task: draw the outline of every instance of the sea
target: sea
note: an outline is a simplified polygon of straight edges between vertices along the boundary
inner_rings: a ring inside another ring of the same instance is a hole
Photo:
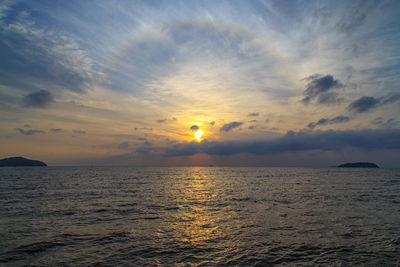
[[[311,168],[200,167],[5,167],[0,169],[0,266],[400,266],[400,169]]]

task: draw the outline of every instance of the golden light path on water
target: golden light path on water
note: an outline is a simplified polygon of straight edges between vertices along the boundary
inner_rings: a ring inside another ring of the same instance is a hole
[[[173,229],[175,238],[181,242],[189,242],[194,244],[198,244],[204,241],[218,237],[222,234],[217,223],[222,218],[214,216],[217,215],[209,211],[209,203],[218,199],[218,192],[212,189],[213,185],[207,176],[202,175],[201,170],[192,169],[191,175],[186,177],[185,181],[179,184],[175,184],[180,192],[179,197],[182,198],[178,200],[180,204],[178,213],[174,214],[175,220],[173,220],[179,222],[169,226]]]
[[[210,244],[214,244],[219,251],[229,250],[235,247],[232,243],[231,237],[235,235],[232,225],[228,228],[225,222],[234,215],[223,211],[220,206],[224,193],[219,180],[214,180],[204,173],[204,168],[190,168],[189,173],[181,178],[172,185],[168,186],[168,190],[177,206],[169,215],[171,218],[160,225],[157,235],[159,239],[169,238],[172,242],[185,247],[201,248],[206,247]]]

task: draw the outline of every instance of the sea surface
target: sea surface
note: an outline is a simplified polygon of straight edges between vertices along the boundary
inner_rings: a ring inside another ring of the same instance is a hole
[[[29,167],[25,168],[0,168],[0,266],[233,266],[320,266],[400,266],[400,169],[286,168],[193,167],[137,168],[133,167]]]

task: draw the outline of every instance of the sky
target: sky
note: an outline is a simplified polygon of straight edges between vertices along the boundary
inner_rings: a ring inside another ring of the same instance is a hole
[[[42,0],[32,1],[2,0],[0,6],[0,157],[22,156],[45,161],[50,165],[125,165],[146,166],[207,165],[238,166],[292,166],[321,167],[334,166],[345,162],[372,161],[383,167],[400,167],[400,0],[354,1],[293,0],[245,1],[166,1],[80,0],[74,1]]]

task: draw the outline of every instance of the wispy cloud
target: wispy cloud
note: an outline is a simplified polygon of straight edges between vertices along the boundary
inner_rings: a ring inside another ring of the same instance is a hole
[[[129,142],[123,142],[119,144],[118,143],[118,148],[123,149],[125,149],[129,147]]]
[[[191,131],[195,131],[199,130],[199,126],[196,125],[192,125],[190,128]]]
[[[22,75],[24,80],[33,87],[52,83],[55,88],[62,87],[73,91],[80,92],[85,91],[87,83],[99,78],[102,74],[95,69],[93,61],[79,43],[78,38],[74,33],[68,33],[64,31],[53,30],[54,28],[39,22],[38,18],[46,15],[43,10],[37,9],[38,13],[32,14],[29,8],[21,10],[12,10],[8,8],[3,8],[0,17],[0,43],[2,50],[0,53],[3,59],[0,64],[0,73],[14,75],[16,72]],[[25,2],[23,6],[29,7],[30,2]]]
[[[342,88],[344,84],[341,84],[339,80],[335,80],[332,75],[327,75],[315,74],[303,79],[307,81],[306,89],[304,92],[305,97],[301,100],[305,104],[309,104],[312,100],[316,99],[318,104],[326,104],[335,103],[339,101],[337,92],[333,92],[332,90],[338,88]]]
[[[235,122],[231,122],[224,125],[220,128],[220,131],[223,131],[228,132],[234,129],[239,127],[239,126],[243,125],[243,122],[239,122],[233,121]]]
[[[86,131],[82,130],[73,130],[72,132],[75,134],[81,135],[86,134]]]
[[[51,92],[44,90],[40,90],[40,91],[33,93],[27,95],[23,98],[24,106],[28,107],[32,107],[43,108],[48,106],[52,103],[54,102],[54,98]]]
[[[380,101],[377,99],[373,97],[364,96],[360,98],[351,103],[348,107],[349,110],[359,112],[366,112],[376,107]]]
[[[19,128],[14,128],[21,134],[26,135],[31,136],[29,135],[41,134],[45,134],[45,131],[32,129],[26,130]]]
[[[330,119],[328,118],[322,118],[318,121],[316,122],[312,122],[307,125],[308,128],[313,129],[318,126],[330,124],[342,123],[347,122],[351,119],[347,116],[345,116],[341,115]]]
[[[396,94],[388,96],[379,98],[364,96],[354,101],[350,104],[348,105],[348,109],[351,111],[358,112],[360,113],[367,112],[379,106],[386,105],[400,100],[400,94]]]

